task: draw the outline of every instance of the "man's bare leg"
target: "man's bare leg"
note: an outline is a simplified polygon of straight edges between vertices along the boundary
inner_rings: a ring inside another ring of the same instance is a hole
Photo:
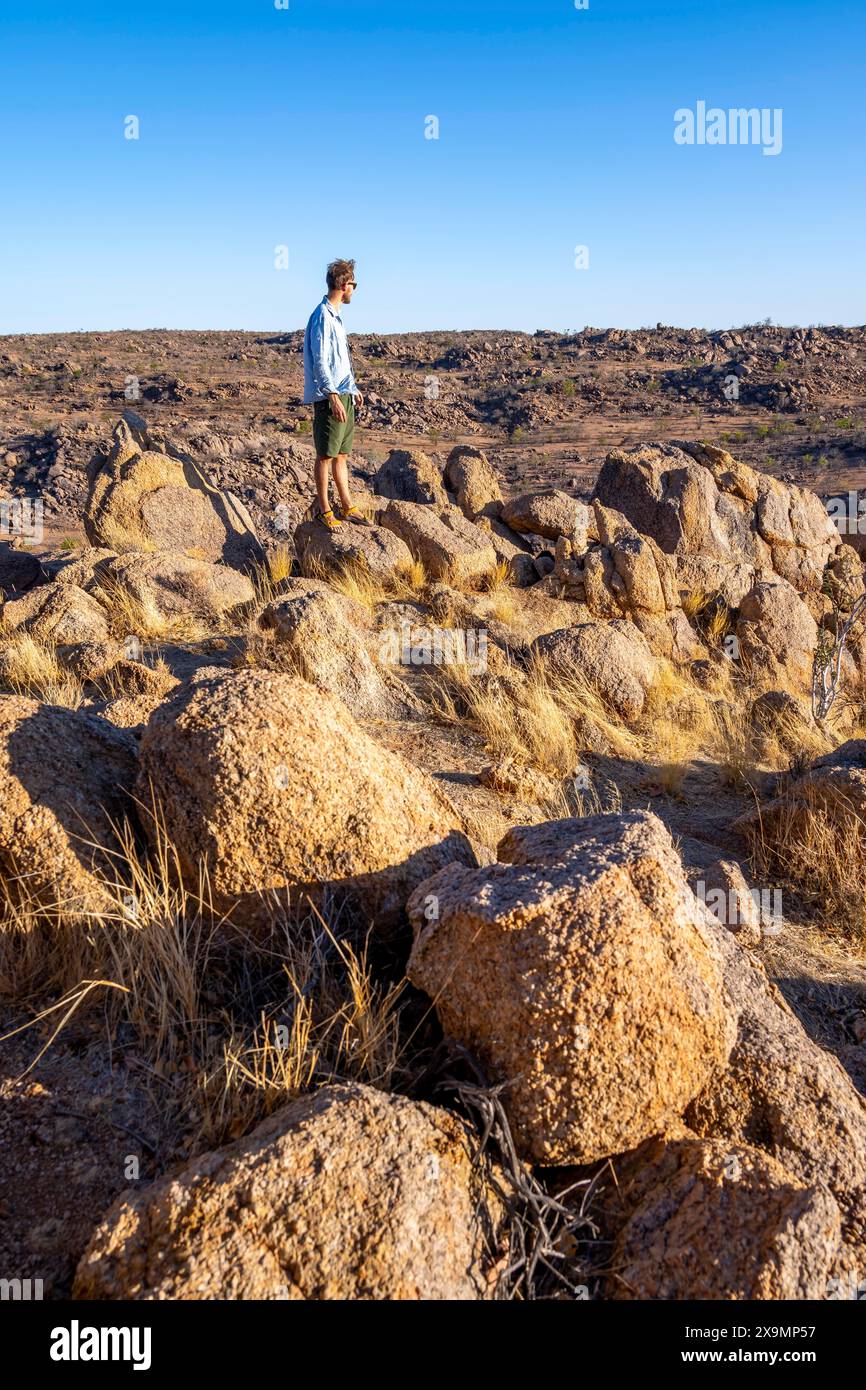
[[[348,466],[348,455],[340,454],[331,461],[332,470],[340,505],[345,513],[352,505],[351,493],[349,489]]]
[[[315,485],[320,510],[323,514],[330,510],[329,489],[329,482],[332,466],[336,464],[336,459],[325,457],[321,458],[317,457],[315,465]]]
[[[352,495],[349,487],[348,466],[348,455],[342,454],[335,457],[331,464],[336,488],[344,517],[353,524],[369,528],[373,522],[352,502]]]

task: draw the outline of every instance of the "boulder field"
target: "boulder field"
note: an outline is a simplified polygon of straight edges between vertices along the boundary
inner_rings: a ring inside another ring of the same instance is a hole
[[[399,1055],[387,1082],[315,1070],[221,1142],[190,1148],[109,1206],[77,1262],[76,1299],[497,1299],[514,1269],[516,1209],[527,1194],[578,1176],[598,1180],[605,1241],[592,1273],[599,1296],[615,1299],[816,1299],[866,1265],[866,1106],[848,1070],[811,1035],[773,981],[760,911],[748,897],[749,850],[815,818],[841,858],[866,809],[866,744],[861,735],[866,642],[856,629],[839,655],[836,723],[811,717],[814,663],[839,631],[841,605],[865,594],[862,566],[812,493],[765,476],[705,442],[658,443],[610,452],[588,499],[551,487],[506,497],[494,463],[482,449],[391,450],[360,500],[372,524],[329,533],[299,504],[280,564],[263,550],[244,505],[212,484],[203,465],[128,412],[90,471],[85,548],[34,555],[0,547],[0,868],[5,908],[21,929],[117,925],[125,844],[157,866],[170,845],[181,887],[206,907],[198,920],[250,979],[276,941],[300,941],[304,916],[334,926],[332,951],[372,941],[376,986],[405,992]],[[701,749],[707,804],[694,813],[652,733],[674,707],[729,733],[729,747]],[[459,632],[485,636],[478,663],[383,658],[394,634]],[[452,1074],[442,1082],[440,1052],[469,1064],[508,1132],[486,1151]],[[707,905],[713,892],[749,900],[737,921],[721,920]],[[746,778],[730,745],[741,735],[751,761]]]

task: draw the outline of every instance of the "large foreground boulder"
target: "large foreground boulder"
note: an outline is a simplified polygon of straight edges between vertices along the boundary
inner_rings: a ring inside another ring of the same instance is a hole
[[[117,848],[115,830],[133,810],[129,795],[136,773],[135,744],[129,737],[95,716],[10,695],[0,697],[0,872],[13,898],[72,915],[106,908],[109,901],[102,879],[115,880],[111,855]]]
[[[863,1268],[866,1255],[866,1105],[837,1059],[812,1041],[751,952],[742,950],[730,933],[707,912],[706,925],[722,956],[725,986],[737,1021],[737,1036],[727,1067],[715,1074],[685,1112],[686,1123],[699,1135],[759,1146],[780,1162],[798,1181],[810,1187],[822,1182],[834,1196],[842,1215],[843,1236]]]
[[[361,1086],[331,1086],[284,1106],[245,1138],[197,1159],[139,1192],[120,1198],[102,1220],[78,1266],[73,1298],[132,1300],[476,1300],[491,1296],[494,1282],[484,1243],[501,1220],[498,1204],[473,1163],[469,1134],[457,1119],[441,1109]]]
[[[419,886],[408,904],[415,937],[407,972],[411,980],[433,998],[444,1029],[477,1056],[491,1081],[506,1083],[502,1097],[519,1150],[531,1161],[549,1164],[587,1163],[637,1145],[672,1121],[725,1064],[733,1039],[717,954],[697,912],[668,832],[650,812],[551,822],[510,831],[498,848],[500,863],[476,871],[454,864]]]
[[[430,778],[377,744],[362,731],[341,701],[293,675],[264,671],[204,674],[156,710],[142,738],[139,795],[146,804],[154,794],[186,880],[196,891],[205,868],[214,906],[243,922],[266,922],[278,905],[328,893],[351,896],[373,918],[385,920],[400,912],[413,885],[450,861],[475,862],[453,806]]]
[[[201,466],[190,456],[149,434],[145,423],[135,412],[127,410],[115,430],[112,448],[106,458],[96,457],[89,470],[89,491],[84,514],[85,533],[93,546],[106,546],[116,551],[168,551],[244,569],[265,559],[248,512],[236,496],[213,487]]]
[[[840,1220],[836,1202],[822,1183],[807,1183],[795,1177],[774,1158],[749,1145],[686,1138],[669,1143],[659,1140],[647,1143],[635,1184],[639,1189],[634,1211],[618,1235],[610,1263],[610,1291],[616,1298],[651,1300],[805,1300],[825,1298],[839,1254]],[[628,1204],[634,1195],[620,1178],[620,1199]]]

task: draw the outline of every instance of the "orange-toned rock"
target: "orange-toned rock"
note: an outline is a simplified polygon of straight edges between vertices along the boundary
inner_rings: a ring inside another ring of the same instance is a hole
[[[239,904],[236,921],[267,921],[277,905],[333,894],[349,896],[375,918],[398,916],[413,885],[451,861],[476,862],[454,807],[433,780],[369,738],[339,699],[290,674],[254,670],[202,673],[157,709],[142,736],[139,796],[147,804],[153,790],[185,879],[196,892],[205,867],[213,903],[223,913]]]
[[[511,831],[499,845],[500,863],[476,871],[454,864],[419,886],[408,905],[416,936],[407,973],[435,1002],[444,1030],[476,1054],[491,1081],[507,1083],[502,1098],[520,1151],[531,1161],[553,1164],[590,1162],[636,1145],[677,1117],[727,1059],[733,1037],[719,963],[667,831],[650,812],[548,822]]]
[[[488,1230],[502,1216],[496,1199],[472,1162],[473,1143],[463,1124],[445,1110],[362,1086],[330,1086],[284,1106],[245,1138],[198,1158],[140,1191],[119,1199],[101,1221],[78,1267],[72,1296],[79,1299],[172,1300],[477,1300],[491,1296],[494,1286],[480,1218],[486,1209]]]

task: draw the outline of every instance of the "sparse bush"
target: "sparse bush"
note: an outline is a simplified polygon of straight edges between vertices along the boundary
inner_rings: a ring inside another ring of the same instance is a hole
[[[847,643],[855,629],[866,615],[866,594],[854,594],[848,585],[839,580],[828,569],[825,573],[822,591],[832,602],[832,616],[821,625],[814,656],[812,674],[812,715],[818,723],[823,723],[829,715],[839,690],[842,661]]]

